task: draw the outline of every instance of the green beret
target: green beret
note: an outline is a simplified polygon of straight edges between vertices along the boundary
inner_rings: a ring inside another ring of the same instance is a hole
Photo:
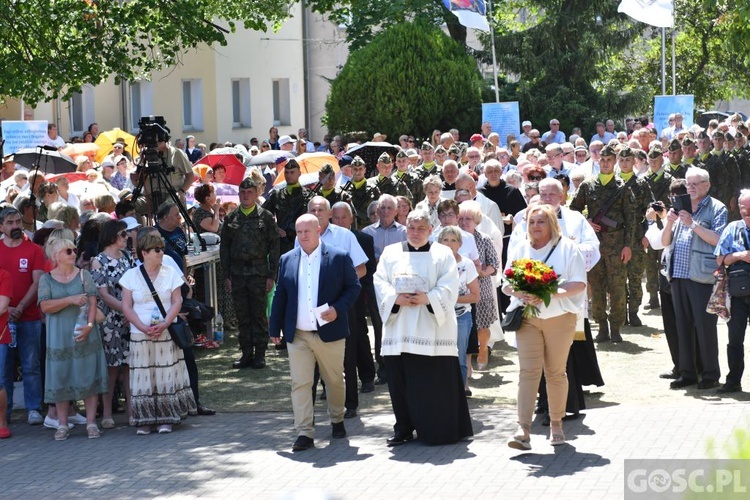
[[[322,173],[327,175],[330,174],[334,173],[334,170],[332,165],[328,163],[326,163],[320,168],[319,173]]]
[[[351,164],[352,167],[361,166],[366,166],[366,164],[363,159],[359,156],[355,156],[352,161]]]
[[[696,139],[707,139],[709,138],[705,130],[706,129],[702,130],[696,134]]]
[[[719,131],[718,129],[713,132],[712,137],[713,139],[722,138],[722,139],[724,138],[724,134],[720,129]]]
[[[239,189],[250,189],[257,188],[257,184],[250,177],[246,177],[239,185]]]
[[[662,147],[654,145],[656,146],[652,146],[648,153],[648,157],[653,159],[662,157],[663,155]]]
[[[456,155],[460,154],[460,150],[456,144],[452,144],[449,149],[448,152],[450,154],[456,154]]]
[[[635,156],[633,151],[629,146],[625,145],[623,145],[620,149],[618,155],[618,156],[624,158],[631,157]]]
[[[408,156],[404,150],[399,150],[396,156],[397,159],[404,158],[408,158]]]
[[[421,144],[420,149],[424,151],[430,150],[434,150],[434,148],[431,143],[425,141]]]
[[[378,162],[388,164],[392,163],[392,159],[388,153],[384,152],[385,153],[382,153],[378,159]]]
[[[726,141],[731,142],[731,141],[735,141],[735,137],[731,132],[727,132],[724,136]]]
[[[446,153],[446,152],[445,148],[441,145],[440,145],[435,148],[435,153]]]
[[[600,153],[600,156],[616,156],[616,151],[614,147],[608,144],[603,147]]]
[[[669,143],[668,148],[669,151],[676,151],[681,150],[681,145],[679,140],[675,138]]]
[[[687,135],[683,138],[682,142],[682,146],[690,146],[695,144],[695,141],[688,135]]]

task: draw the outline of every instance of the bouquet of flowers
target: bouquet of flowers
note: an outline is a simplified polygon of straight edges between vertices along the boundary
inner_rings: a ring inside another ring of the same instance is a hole
[[[512,286],[515,291],[521,291],[535,296],[541,299],[545,306],[549,305],[551,299],[551,295],[556,292],[561,281],[553,268],[538,260],[525,258],[513,261],[510,268],[504,272],[505,281]],[[524,306],[523,317],[537,317],[539,314],[539,309],[535,306],[528,304]]]

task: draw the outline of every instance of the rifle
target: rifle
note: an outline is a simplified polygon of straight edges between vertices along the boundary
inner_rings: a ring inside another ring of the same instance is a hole
[[[369,197],[373,191],[377,189],[380,193],[381,189],[380,188],[385,185],[386,180],[391,178],[389,177],[385,177],[385,176],[381,179],[373,186],[368,187],[365,194]]]
[[[613,230],[617,228],[618,222],[606,216],[622,194],[634,184],[636,180],[636,175],[634,174],[628,182],[620,188],[602,205],[597,213],[592,220],[592,223],[602,226],[600,232],[606,233],[608,228]]]
[[[349,192],[353,185],[351,179],[342,187],[342,191],[345,192]]]

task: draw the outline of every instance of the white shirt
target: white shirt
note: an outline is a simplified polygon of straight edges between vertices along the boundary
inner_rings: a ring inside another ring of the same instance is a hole
[[[320,245],[309,255],[303,250],[300,251],[300,263],[298,273],[298,303],[296,328],[305,331],[317,331],[317,322],[313,309],[317,307],[319,279],[321,258],[321,248]]]
[[[474,262],[478,260],[479,258],[478,250],[476,245],[476,241],[473,234],[467,232],[455,225],[461,231],[462,237],[462,244],[458,252],[462,256]],[[436,226],[428,241],[437,242],[438,237],[443,228],[442,226]]]
[[[80,211],[80,201],[78,197],[74,194],[69,191],[67,200],[62,197],[62,196],[58,194],[58,201],[76,209],[76,210]]]
[[[338,248],[346,252],[352,260],[354,267],[367,263],[369,260],[356,239],[356,236],[350,231],[341,227],[329,223],[326,229],[320,236],[321,240],[327,245]],[[295,248],[299,246],[298,240],[295,237]]]
[[[48,135],[43,141],[42,145],[47,146],[51,146],[57,148],[64,148],[66,145],[66,141],[63,139],[58,135],[55,139],[51,139]]]

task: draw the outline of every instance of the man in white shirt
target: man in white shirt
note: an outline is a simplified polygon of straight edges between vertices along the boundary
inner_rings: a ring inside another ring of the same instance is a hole
[[[65,140],[58,136],[57,130],[57,126],[53,123],[49,123],[47,129],[48,127],[48,137],[44,140],[42,145],[47,146],[55,147],[59,150],[66,146]]]
[[[521,145],[521,148],[531,141],[529,134],[532,129],[532,123],[529,121],[524,121],[522,124],[523,133],[519,136],[518,141]]]
[[[566,135],[560,129],[560,123],[558,119],[553,119],[549,121],[550,130],[544,133],[541,138],[544,143],[548,145],[549,144],[556,143],[561,144],[566,141]]]

